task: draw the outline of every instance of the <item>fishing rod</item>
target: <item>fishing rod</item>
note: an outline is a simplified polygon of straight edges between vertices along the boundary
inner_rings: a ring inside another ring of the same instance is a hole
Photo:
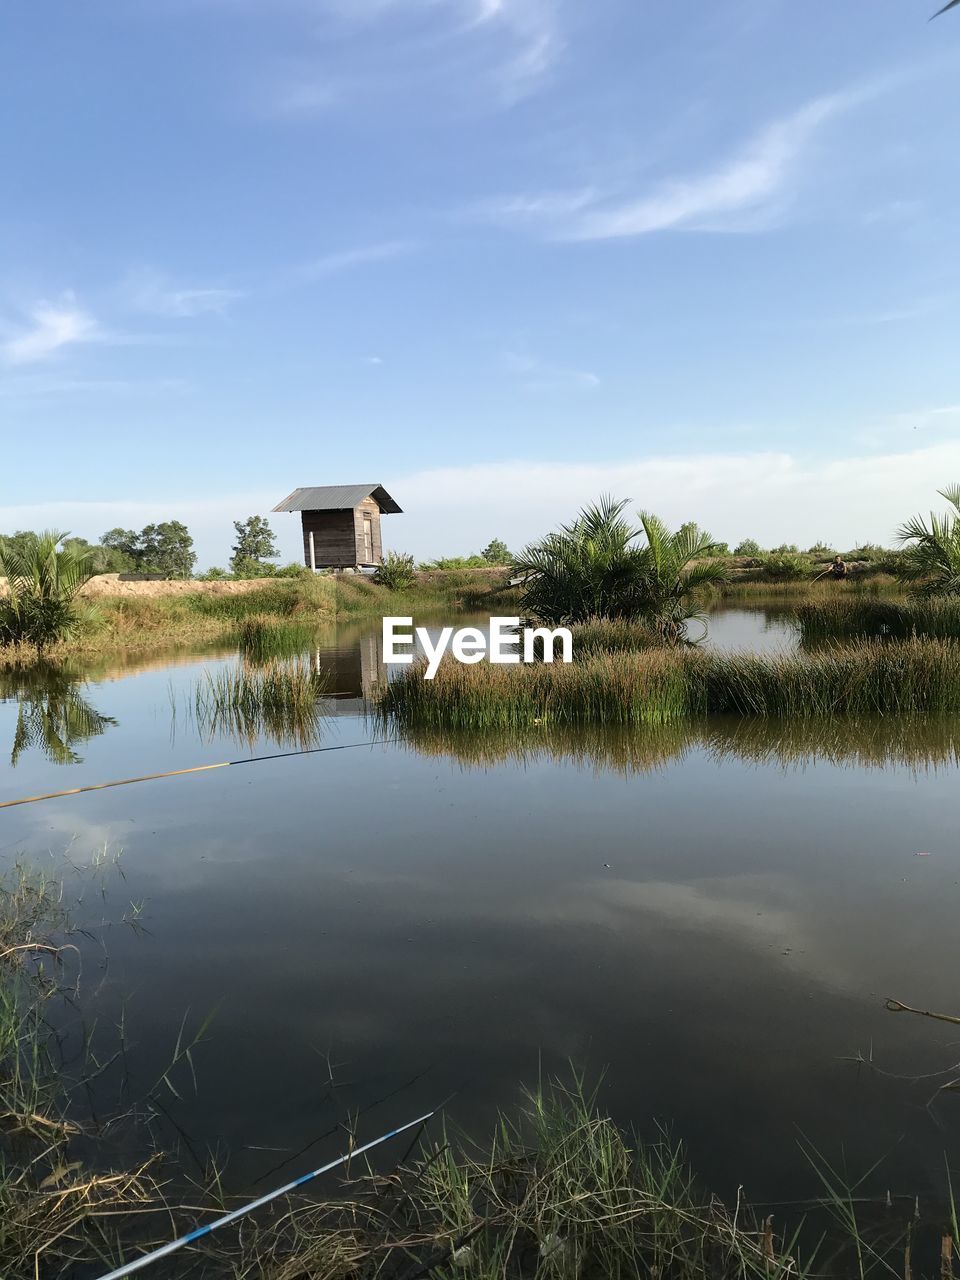
[[[437,1113],[432,1111],[357,1148],[319,1168],[302,1176],[191,1232],[100,1277],[99,1280],[117,1280],[130,1274],[244,1216],[279,1197],[289,1193],[332,1169],[412,1128],[425,1123]]]
[[[257,757],[245,757],[234,760],[191,767],[88,785],[0,802],[0,809],[33,803],[142,782],[220,769],[240,765],[290,758],[312,754],[381,745],[391,740],[386,738],[363,742],[332,745],[271,754]]]

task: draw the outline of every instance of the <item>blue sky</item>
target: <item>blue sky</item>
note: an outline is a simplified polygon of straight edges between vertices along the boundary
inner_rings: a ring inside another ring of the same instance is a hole
[[[384,482],[407,512],[384,524],[388,543],[423,555],[472,551],[494,535],[522,544],[606,489],[675,520],[698,518],[722,538],[887,540],[895,524],[960,475],[960,249],[957,236],[960,14],[929,21],[928,0],[654,2],[645,0],[111,0],[45,4],[9,0],[0,19],[3,199],[0,203],[0,405],[4,443],[0,528],[56,524],[94,538],[107,527],[178,515],[192,525],[203,564],[227,559],[233,518],[266,510],[298,484]],[[274,517],[287,554],[297,554],[295,517]]]

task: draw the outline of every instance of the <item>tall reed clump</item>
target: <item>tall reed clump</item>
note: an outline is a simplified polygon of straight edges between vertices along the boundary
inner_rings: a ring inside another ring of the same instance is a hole
[[[538,663],[515,666],[466,665],[443,661],[433,681],[425,680],[422,666],[410,666],[400,677],[389,682],[380,695],[379,708],[383,715],[392,716],[399,725],[477,730],[512,729],[535,724],[564,725],[599,723],[637,726],[665,724],[696,713],[698,701],[702,700],[702,685],[696,680],[697,656],[661,648],[639,655],[601,653],[573,664]]]
[[[285,663],[273,660],[260,667],[225,668],[207,672],[194,688],[192,710],[198,725],[210,736],[226,734],[250,744],[264,734],[276,742],[304,747],[311,746],[319,739],[323,716],[322,699],[329,689],[326,673],[312,669],[306,662]]]
[[[660,725],[690,717],[728,714],[749,717],[797,717],[950,714],[960,713],[960,643],[952,640],[912,640],[893,643],[871,641],[793,654],[753,654],[661,649],[633,654],[599,654],[571,664],[539,664],[515,666],[463,665],[445,660],[432,681],[424,680],[422,667],[411,666],[381,692],[379,704],[380,715],[391,717],[400,728],[512,729],[535,725]]]
[[[813,644],[832,639],[865,638],[960,638],[960,600],[953,598],[921,598],[909,600],[891,601],[847,598],[804,604],[796,609],[802,643]]]
[[[571,627],[574,654],[580,658],[600,653],[623,652],[634,652],[662,646],[663,642],[652,626],[641,620],[621,618],[593,618]]]
[[[255,614],[241,620],[236,629],[236,640],[242,657],[255,662],[264,662],[279,658],[292,657],[308,648],[315,639],[317,629],[308,622],[285,619],[278,620],[265,615]]]

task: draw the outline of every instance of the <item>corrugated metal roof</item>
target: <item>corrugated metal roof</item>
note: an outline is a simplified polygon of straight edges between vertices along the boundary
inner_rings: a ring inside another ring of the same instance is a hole
[[[276,512],[283,512],[352,509],[371,495],[377,502],[383,514],[402,513],[402,509],[380,484],[363,485],[344,485],[298,488],[272,509]]]

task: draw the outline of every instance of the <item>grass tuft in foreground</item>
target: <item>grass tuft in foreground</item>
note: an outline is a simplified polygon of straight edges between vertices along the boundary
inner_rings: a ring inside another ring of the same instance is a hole
[[[684,719],[717,715],[799,718],[803,717],[950,714],[960,713],[960,641],[931,639],[896,642],[868,641],[792,654],[720,653],[689,649],[594,655],[570,664],[539,664],[512,666],[464,665],[444,660],[434,680],[424,680],[421,666],[410,667],[382,691],[379,712],[403,728],[443,728],[479,731],[523,728],[532,725],[578,725],[657,726]]]

